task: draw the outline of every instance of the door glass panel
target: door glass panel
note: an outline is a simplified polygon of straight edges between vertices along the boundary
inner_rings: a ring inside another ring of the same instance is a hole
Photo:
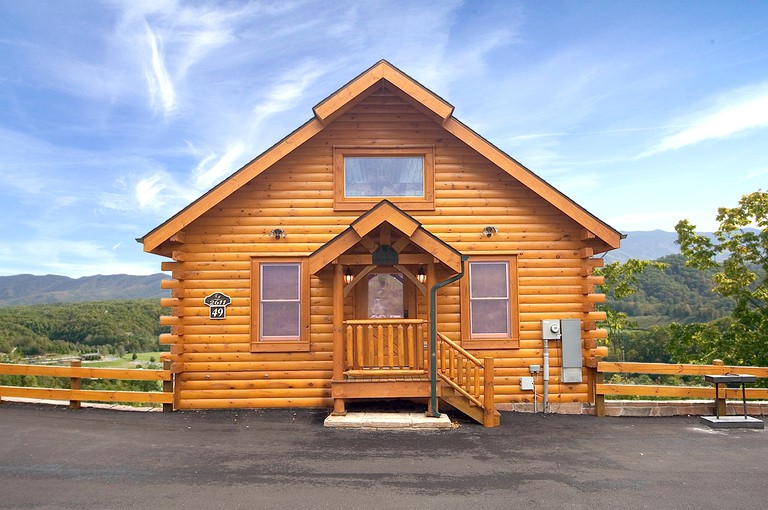
[[[403,278],[402,274],[395,274],[382,273],[370,275],[368,281],[368,318],[402,318],[404,309],[404,293]]]

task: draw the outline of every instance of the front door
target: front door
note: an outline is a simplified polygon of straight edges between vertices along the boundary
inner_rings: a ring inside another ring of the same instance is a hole
[[[356,317],[360,319],[379,319],[416,318],[416,304],[415,287],[410,280],[400,272],[383,268],[379,268],[364,276],[365,281],[356,287],[357,292],[356,299]]]

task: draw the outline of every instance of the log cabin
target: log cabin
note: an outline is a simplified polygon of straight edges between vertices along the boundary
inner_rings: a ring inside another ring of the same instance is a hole
[[[434,415],[446,403],[489,427],[499,423],[499,410],[523,409],[523,405],[554,413],[565,403],[589,403],[589,362],[601,353],[596,342],[607,334],[595,324],[606,316],[595,308],[605,297],[594,289],[603,282],[592,270],[603,262],[597,255],[619,247],[622,235],[456,119],[453,106],[389,63],[381,60],[315,106],[311,119],[141,239],[144,250],[170,259],[160,265],[173,276],[163,284],[172,294],[161,302],[173,312],[160,320],[171,332],[160,337],[168,345],[175,378],[175,409],[301,407],[326,407],[342,415],[352,400],[406,399],[423,402]]]

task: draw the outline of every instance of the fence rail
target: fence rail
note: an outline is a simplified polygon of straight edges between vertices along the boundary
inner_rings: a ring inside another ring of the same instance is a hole
[[[605,416],[605,396],[640,396],[686,398],[709,398],[724,412],[726,399],[742,399],[742,392],[741,388],[729,388],[722,390],[715,403],[715,386],[680,386],[624,384],[604,384],[603,379],[605,373],[645,374],[650,375],[679,375],[694,376],[736,374],[754,375],[759,378],[768,378],[768,367],[734,366],[718,363],[707,365],[618,362],[601,362],[596,365],[594,380],[594,393],[595,411],[597,416]],[[768,388],[747,388],[745,394],[748,400],[768,400]]]
[[[159,370],[102,368],[82,367],[79,361],[73,361],[70,366],[27,365],[0,363],[0,375],[37,376],[69,378],[69,388],[58,388],[7,386],[0,386],[0,404],[4,397],[59,400],[69,401],[71,409],[78,409],[82,401],[162,404],[164,412],[173,411],[174,395],[173,388],[174,378],[169,361],[164,362],[164,368]],[[81,379],[103,379],[126,380],[161,381],[163,385],[163,392],[138,391],[100,390],[81,389]]]

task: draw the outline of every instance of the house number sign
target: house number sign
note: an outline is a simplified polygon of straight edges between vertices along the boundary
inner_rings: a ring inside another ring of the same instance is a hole
[[[220,292],[216,292],[205,297],[204,302],[209,308],[209,319],[226,319],[226,308],[232,301],[230,297]]]

